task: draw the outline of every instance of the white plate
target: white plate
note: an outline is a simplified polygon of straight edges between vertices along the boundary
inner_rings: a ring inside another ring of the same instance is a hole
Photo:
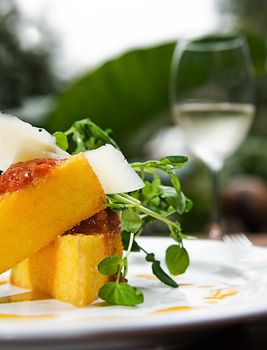
[[[238,249],[229,249],[224,243],[216,241],[194,240],[196,241],[185,241],[191,260],[190,267],[185,274],[176,278],[181,287],[175,289],[165,286],[155,279],[151,272],[149,264],[145,262],[142,253],[135,253],[131,255],[129,266],[129,281],[132,285],[142,288],[145,296],[145,303],[137,307],[106,306],[99,300],[92,305],[86,308],[79,309],[67,304],[53,300],[41,300],[5,303],[2,297],[26,292],[4,282],[8,276],[1,276],[0,285],[0,345],[9,344],[25,344],[34,343],[41,346],[48,343],[69,345],[75,340],[75,348],[94,344],[94,348],[117,348],[127,339],[136,345],[154,337],[175,332],[176,336],[185,332],[225,324],[231,324],[240,320],[245,320],[251,316],[267,315],[267,266],[258,264],[256,269],[253,264],[240,262],[244,258]],[[163,260],[166,247],[174,242],[167,238],[146,238],[139,238],[140,244],[147,250],[156,253],[157,257]],[[258,254],[267,256],[267,248],[252,247],[253,252]]]

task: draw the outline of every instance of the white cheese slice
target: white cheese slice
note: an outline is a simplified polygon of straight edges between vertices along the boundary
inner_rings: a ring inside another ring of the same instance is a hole
[[[44,129],[34,127],[30,124],[23,121],[16,117],[4,114],[0,112],[0,170],[4,171],[12,164],[21,161],[31,160],[37,158],[66,158],[71,155],[59,148],[56,144],[55,138]],[[84,152],[84,153],[97,176],[106,194],[130,192],[142,188],[144,184],[140,177],[132,168],[124,157],[122,153],[111,145],[106,145],[94,150]]]
[[[70,155],[61,149],[56,145],[55,138],[44,129],[33,127],[32,125],[21,120],[16,117],[0,113],[0,170],[5,170],[12,164],[21,161],[25,161],[37,158],[64,158]]]
[[[125,193],[137,190],[143,188],[144,184],[142,180],[139,176],[132,168],[123,155],[120,151],[111,145],[107,144],[96,149],[84,152],[84,153],[97,176],[106,194]]]

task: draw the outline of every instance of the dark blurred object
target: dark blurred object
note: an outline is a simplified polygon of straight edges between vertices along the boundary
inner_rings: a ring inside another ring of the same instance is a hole
[[[23,44],[23,36],[20,37],[21,31],[21,27],[25,25],[16,8],[13,1],[4,0],[0,0],[0,106],[1,110],[8,108],[16,107],[21,105],[25,98],[36,95],[44,95],[49,94],[55,91],[56,81],[51,69],[50,60],[50,48],[40,43],[34,46],[26,48]]]
[[[241,178],[244,176],[248,178],[257,179],[262,183],[267,184],[267,139],[263,137],[254,135],[255,136],[249,136],[236,153],[227,161],[222,174],[221,181],[221,197],[225,198],[225,193],[231,185],[234,178]],[[182,226],[185,232],[195,232],[199,233],[207,231],[207,224],[209,220],[209,214],[211,203],[211,192],[209,186],[209,175],[206,167],[198,161],[191,159],[192,165],[189,170],[190,170],[182,180],[183,189],[187,196],[193,200],[194,205],[192,210],[187,214],[182,217]],[[261,228],[255,227],[250,231],[245,223],[243,226],[246,232],[267,232],[267,224],[260,223]],[[234,229],[229,223],[229,229],[237,232],[238,228]],[[237,221],[241,218],[236,209],[233,214],[238,214]],[[224,212],[228,212],[227,208],[224,208]],[[251,197],[252,202],[256,197]],[[259,205],[263,202],[256,203]],[[225,207],[225,203],[222,205]],[[260,210],[264,210],[264,207]]]
[[[227,161],[225,169],[223,176],[223,184],[227,183],[231,177],[238,175],[245,174],[260,177],[267,182],[267,138],[262,136],[252,135],[254,136],[249,136],[237,152]]]
[[[249,137],[235,155],[227,162],[222,183],[222,189],[224,204],[224,211],[228,221],[232,221],[228,229],[236,232],[242,230],[242,224],[245,232],[267,232],[267,155],[266,151],[267,147],[267,138],[254,135]],[[239,222],[239,227],[233,228],[234,222]],[[231,198],[229,191],[232,191],[233,196]],[[226,208],[228,202],[229,208]]]
[[[267,186],[265,182],[259,178],[253,177],[236,177],[224,190],[222,201],[222,206],[227,232],[233,233],[234,232],[266,232],[267,228]]]
[[[245,27],[250,30],[260,33],[267,32],[267,25],[266,18],[267,8],[267,4],[266,0],[221,0],[220,3],[222,9],[228,12],[231,12],[242,25],[242,27]]]
[[[254,124],[253,133],[259,135],[267,136],[267,121],[266,117],[267,109],[267,74],[266,70],[267,52],[266,40],[267,30],[267,23],[266,19],[267,7],[267,2],[264,0],[219,0],[218,3],[224,19],[230,18],[229,25],[232,29],[241,32],[246,36],[249,46],[252,58],[255,77],[256,92],[255,99],[257,110],[256,121]]]

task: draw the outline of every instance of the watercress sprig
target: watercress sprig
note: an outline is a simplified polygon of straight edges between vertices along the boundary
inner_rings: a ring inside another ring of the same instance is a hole
[[[133,239],[132,247],[131,251],[139,252],[141,251],[146,254],[145,255],[145,260],[152,263],[152,270],[154,274],[160,281],[168,286],[175,288],[177,288],[178,284],[163,270],[160,264],[160,261],[156,259],[155,255],[156,254],[147,252],[144,248],[140,246],[141,245],[134,240]],[[123,245],[128,247],[129,238],[129,234],[125,231],[122,231],[121,236],[122,234],[122,239]]]
[[[97,125],[88,118],[74,122],[72,126],[68,130],[64,132],[56,132],[52,135],[55,137],[57,145],[61,148],[65,150],[69,148],[71,153],[76,154],[83,151],[95,149],[105,144],[112,144],[115,148],[120,149],[118,145],[113,138],[113,133],[111,129],[106,129],[104,130]]]
[[[170,274],[177,275],[185,272],[189,264],[189,256],[183,245],[183,238],[191,238],[182,233],[179,221],[172,216],[183,214],[191,209],[192,203],[183,193],[175,171],[187,162],[187,156],[170,156],[157,160],[151,160],[144,162],[135,162],[131,164],[134,170],[139,173],[145,185],[142,189],[131,193],[124,193],[107,195],[108,202],[106,206],[121,212],[122,238],[125,252],[124,257],[114,256],[108,257],[98,264],[99,273],[109,276],[109,281],[103,285],[99,292],[99,297],[111,304],[133,306],[142,303],[144,298],[141,290],[128,284],[126,277],[128,269],[128,257],[131,251],[144,252],[146,261],[150,263],[153,274],[162,282],[170,287],[177,288],[178,284],[163,270],[159,261],[153,252],[148,252],[136,242],[136,237],[140,235],[145,225],[153,221],[158,220],[164,223],[168,229],[170,235],[176,243],[167,248],[165,259]],[[110,129],[103,130],[89,119],[83,119],[74,123],[65,133],[57,132],[54,135],[58,146],[74,154],[84,151],[94,149],[108,143],[119,149],[118,145],[114,140]],[[162,183],[162,172],[169,184]]]
[[[127,306],[134,306],[138,304],[143,303],[144,297],[142,291],[138,288],[132,286],[128,284],[124,276],[127,274],[127,260],[129,255],[131,251],[132,246],[134,237],[134,233],[131,233],[128,246],[127,251],[124,258],[117,256],[112,256],[105,259],[99,263],[98,268],[99,272],[105,275],[111,276],[115,276],[115,280],[107,282],[101,287],[98,294],[100,298],[112,304]]]

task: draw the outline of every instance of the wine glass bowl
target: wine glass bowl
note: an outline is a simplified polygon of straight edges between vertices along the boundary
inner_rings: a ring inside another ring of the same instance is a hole
[[[220,36],[212,35],[189,41],[184,41],[177,46],[173,58],[171,96],[172,109],[174,121],[183,129],[191,152],[208,166],[212,173],[213,183],[213,213],[212,217],[213,223],[220,227],[218,188],[218,173],[222,168],[226,159],[236,151],[246,136],[252,124],[254,113],[254,92],[249,51],[245,38],[237,35]]]
[[[251,104],[239,103],[208,102],[204,103],[190,102],[174,106],[174,117],[185,132],[192,153],[204,162],[210,168],[215,171],[219,171],[223,166],[225,159],[229,157],[239,146],[245,137],[251,125],[254,112],[254,108]]]

